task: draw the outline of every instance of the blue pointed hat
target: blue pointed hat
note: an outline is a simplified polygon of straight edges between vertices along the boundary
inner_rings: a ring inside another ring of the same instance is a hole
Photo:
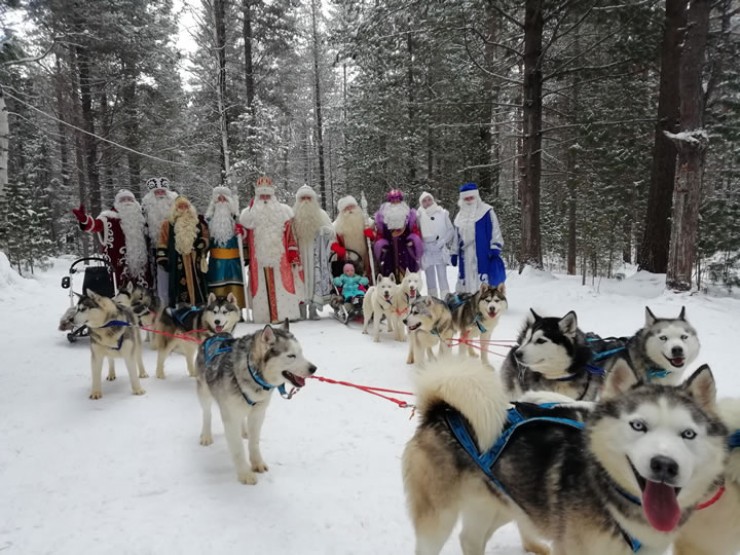
[[[478,191],[478,187],[475,183],[469,182],[464,184],[460,187],[460,193],[466,192],[469,191]]]

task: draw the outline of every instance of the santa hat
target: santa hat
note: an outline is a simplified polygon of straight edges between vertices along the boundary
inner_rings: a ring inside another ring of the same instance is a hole
[[[432,194],[428,192],[424,191],[425,192],[422,192],[419,198],[419,205],[422,206],[422,201],[427,197],[431,198],[433,203],[436,203],[436,201]]]
[[[308,196],[312,197],[315,201],[317,198],[317,194],[313,188],[305,184],[299,188],[296,193],[296,200],[299,200],[301,197]]]
[[[238,214],[238,208],[237,201],[231,189],[225,186],[217,186],[213,188],[211,200],[208,208],[206,212],[206,218],[212,217],[215,210],[215,205],[219,196],[225,196],[233,214]]]
[[[480,196],[479,192],[478,187],[475,183],[469,182],[461,186],[459,190],[460,192],[460,201],[465,197],[473,196],[480,200]]]
[[[392,189],[387,193],[386,198],[386,202],[392,202],[396,201],[400,202],[404,200],[404,195],[402,191],[398,189]]]
[[[121,189],[116,195],[114,201],[114,206],[120,203],[124,197],[129,197],[133,199],[133,202],[137,202],[135,197],[133,193],[129,190],[125,189]]]
[[[255,196],[258,197],[261,195],[266,195],[275,196],[275,189],[271,178],[266,176],[260,176],[257,180],[255,187]]]
[[[354,205],[359,206],[358,202],[354,197],[350,195],[351,196],[346,196],[338,200],[337,204],[337,208],[340,213],[344,211],[348,207]]]

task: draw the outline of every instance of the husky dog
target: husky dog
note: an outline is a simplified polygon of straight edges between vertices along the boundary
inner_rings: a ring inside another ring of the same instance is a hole
[[[478,356],[475,348],[465,341],[473,337],[479,336],[481,357],[485,364],[489,364],[488,351],[490,338],[502,315],[509,308],[502,284],[495,288],[483,283],[477,293],[448,294],[445,301],[451,311],[455,331],[460,333],[460,347],[459,352],[463,353],[466,348],[470,356]]]
[[[287,320],[282,329],[268,325],[256,333],[235,339],[228,334],[218,334],[206,340],[199,350],[197,358],[197,392],[203,411],[203,419],[200,443],[205,446],[213,443],[211,428],[211,405],[214,398],[218,405],[222,418],[227,443],[236,468],[238,480],[245,484],[257,484],[256,472],[266,472],[268,468],[263,459],[259,447],[261,427],[274,389],[282,387],[287,382],[298,388],[305,386],[305,378],[316,372],[316,366],[305,359],[300,345],[289,329]],[[244,432],[248,438],[250,465],[246,461],[242,436],[242,431],[245,424]]]
[[[405,330],[402,321],[408,313],[410,304],[419,296],[421,287],[423,283],[421,272],[406,272],[398,288],[395,293],[393,302],[395,313],[394,323],[395,331],[395,339],[398,341],[406,341]]]
[[[718,410],[722,419],[729,429],[731,435],[729,443],[730,453],[724,474],[724,491],[717,500],[717,493],[705,502],[707,508],[699,508],[680,531],[679,537],[674,546],[674,555],[736,555],[740,550],[740,528],[737,523],[740,512],[740,399],[724,399],[718,402]]]
[[[549,409],[521,404],[513,415],[496,373],[474,360],[456,362],[450,359],[431,364],[417,376],[417,406],[422,417],[418,429],[407,445],[403,457],[404,486],[416,535],[416,555],[438,554],[462,513],[461,545],[464,555],[482,555],[493,532],[509,520],[517,520],[526,550],[544,555],[550,550],[532,537],[553,541],[554,555],[629,555],[641,544],[640,555],[663,555],[699,501],[715,487],[724,467],[727,429],[715,414],[715,382],[707,365],[696,371],[684,384],[675,387],[640,382],[627,366],[618,367],[607,379],[601,399],[591,411],[573,411],[566,406]],[[515,417],[527,418],[540,415],[540,422],[519,426]],[[506,436],[508,440],[496,458],[489,451]],[[457,439],[461,427],[468,435]],[[504,433],[507,423],[516,428]],[[547,416],[567,420],[547,421]]]
[[[152,326],[155,322],[163,307],[160,299],[155,290],[150,289],[135,285],[130,281],[125,288],[120,291],[113,299],[116,303],[132,308],[141,325]],[[150,336],[150,332],[147,332],[147,340]]]
[[[116,358],[123,358],[127,368],[133,393],[139,395],[145,393],[138,379],[148,377],[143,364],[140,338],[136,327],[136,317],[130,309],[116,304],[112,299],[100,295],[88,289],[79,299],[74,319],[75,326],[86,325],[89,329],[91,353],[92,387],[89,399],[98,399],[102,397],[101,378],[104,358],[109,358],[109,378],[114,380],[110,375],[113,371],[112,360]]]
[[[396,318],[394,302],[394,298],[398,288],[394,275],[384,276],[378,274],[376,281],[376,285],[370,287],[365,294],[363,301],[363,311],[364,319],[363,334],[367,334],[369,322],[372,318],[373,324],[373,341],[379,342],[381,317],[385,316],[388,332],[394,331],[394,326],[400,325]]]
[[[628,340],[626,350],[605,361],[605,369],[608,374],[616,364],[628,364],[642,381],[654,381],[665,384],[675,385],[681,382],[684,371],[698,356],[700,345],[696,331],[686,319],[686,311],[684,306],[677,318],[657,318],[647,306],[645,324],[633,337]]]
[[[430,296],[417,298],[411,302],[408,314],[403,323],[407,325],[409,334],[409,346],[407,364],[417,364],[423,367],[425,355],[431,360],[436,360],[432,348],[439,342],[439,356],[449,353],[449,346],[454,333],[451,313],[445,302]]]
[[[603,372],[589,364],[593,355],[586,342],[585,335],[578,327],[576,313],[571,311],[561,318],[555,317],[541,317],[532,309],[517,340],[517,345],[510,350],[501,369],[502,379],[509,398],[513,400],[518,399],[524,392],[545,390],[562,394],[572,399],[590,401],[595,400],[603,384]]]
[[[176,349],[183,353],[186,359],[188,375],[195,377],[194,360],[198,350],[199,343],[204,339],[217,333],[231,333],[240,319],[240,312],[234,295],[230,293],[226,298],[217,296],[211,292],[206,304],[198,307],[184,307],[175,311],[163,311],[157,321],[156,328],[158,332],[154,344],[158,352],[156,374],[157,378],[165,379],[164,361],[171,352]],[[173,337],[178,335],[183,337]]]

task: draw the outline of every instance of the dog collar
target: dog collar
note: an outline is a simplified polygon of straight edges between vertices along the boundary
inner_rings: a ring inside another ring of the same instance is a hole
[[[267,382],[254,370],[248,359],[247,364],[247,368],[253,380],[265,391],[269,391],[275,388],[276,386]]]
[[[131,326],[131,323],[125,321],[115,320],[111,320],[104,325],[96,329],[101,329],[113,327],[127,327]],[[118,339],[116,347],[108,346],[107,347],[113,350],[120,351],[124,340],[124,335],[122,332]]]
[[[740,430],[736,430],[733,434],[730,435],[728,441],[728,445],[729,449],[733,449],[740,448]]]
[[[672,374],[671,370],[660,368],[647,368],[647,379],[649,383],[654,379],[659,379],[666,378]]]

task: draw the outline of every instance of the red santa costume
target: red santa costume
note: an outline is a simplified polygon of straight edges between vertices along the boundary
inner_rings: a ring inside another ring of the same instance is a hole
[[[168,218],[177,194],[171,190],[169,179],[163,177],[147,179],[146,186],[149,192],[142,199],[142,207],[146,223],[146,232],[148,244],[150,270],[152,274],[158,294],[164,305],[169,304],[169,279],[167,270],[156,264],[156,251],[162,224]]]
[[[77,219],[82,230],[91,233],[96,233],[105,257],[111,262],[119,289],[131,283],[145,287],[151,287],[151,281],[149,272],[146,241],[144,232],[145,222],[140,206],[131,192],[127,190],[120,190],[115,198],[112,210],[104,210],[96,219],[87,214],[83,205],[72,211]]]
[[[289,206],[278,202],[275,196],[275,191],[270,178],[262,176],[258,180],[255,189],[255,197],[250,206],[241,212],[240,222],[245,231],[246,244],[249,254],[249,290],[252,301],[252,313],[255,323],[279,323],[285,319],[296,320],[300,317],[299,307],[300,299],[297,293],[296,284],[292,266],[300,262],[297,245],[292,235],[291,226],[293,211]]]
[[[336,243],[331,246],[332,251],[336,252],[340,260],[345,260],[347,249],[357,252],[362,258],[364,274],[372,280],[374,279],[370,263],[367,238],[374,239],[374,234],[371,228],[371,222],[360,207],[353,196],[345,196],[337,201],[338,214],[333,224],[336,235]]]

